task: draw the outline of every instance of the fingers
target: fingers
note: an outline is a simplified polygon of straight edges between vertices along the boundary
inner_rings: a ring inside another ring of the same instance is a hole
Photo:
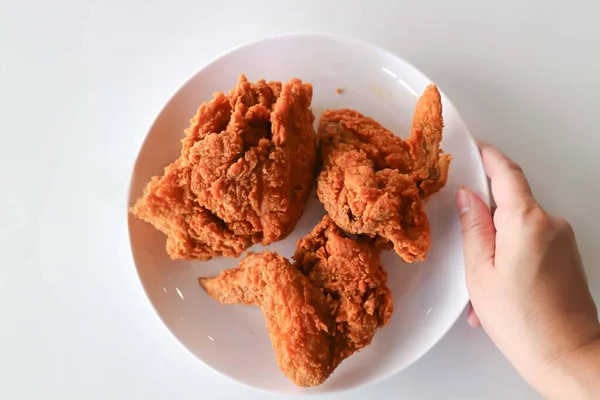
[[[459,213],[462,233],[462,241],[466,267],[466,273],[467,283],[476,274],[478,269],[489,267],[493,266],[495,250],[495,229],[489,207],[484,202],[481,198],[470,191],[466,189],[460,189],[456,194],[456,202]]]
[[[471,301],[468,306],[467,313],[467,322],[471,327],[478,328],[476,327],[481,327],[481,323],[473,307]]]
[[[493,196],[498,207],[518,208],[535,202],[531,189],[520,167],[500,151],[485,143],[479,142],[483,162],[486,172],[491,181],[491,185]]]
[[[463,249],[465,260],[467,287],[472,288],[476,283],[482,281],[476,277],[493,266],[494,262],[495,246],[495,235],[496,233],[490,210],[480,197],[471,192],[466,189],[460,189],[456,194],[456,200],[457,206],[460,216]],[[467,314],[467,321],[470,326],[475,327],[481,326],[481,322],[475,312],[471,303],[469,303]]]

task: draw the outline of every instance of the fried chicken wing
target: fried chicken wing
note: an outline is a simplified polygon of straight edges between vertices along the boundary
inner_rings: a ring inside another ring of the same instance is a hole
[[[381,248],[391,243],[398,254],[407,262],[424,260],[430,245],[429,224],[423,202],[446,184],[451,157],[440,149],[443,125],[441,99],[438,89],[431,84],[417,103],[412,125],[411,136],[404,141],[372,119],[352,110],[329,110],[324,113],[319,122],[319,138],[323,160],[323,168],[318,178],[317,191],[319,198],[336,224],[349,233],[373,237]]]
[[[240,263],[239,267],[224,271],[216,278],[200,278],[200,283],[209,296],[223,304],[234,304],[239,303],[260,305],[265,317],[268,330],[279,366],[286,376],[299,386],[308,387],[317,385],[326,380],[338,363],[333,353],[332,341],[334,329],[334,320],[330,313],[331,301],[287,260],[277,254],[266,251],[258,254],[250,254]]]
[[[316,174],[317,140],[313,126],[314,116],[310,108],[313,87],[294,78],[288,83],[258,81],[251,84],[242,74],[237,85],[228,95],[217,93],[210,102],[202,104],[185,133],[180,157],[166,168],[163,176],[153,178],[146,187],[142,196],[131,209],[132,214],[150,223],[167,235],[167,250],[172,259],[209,259],[216,255],[237,256],[252,244],[260,242],[266,245],[283,238],[289,234],[302,214]]]
[[[421,197],[426,198],[442,189],[446,184],[452,155],[444,154],[440,147],[442,139],[443,124],[441,96],[435,85],[429,85],[418,101],[414,113],[410,137],[405,141],[409,144],[412,163],[412,174],[419,188]]]
[[[293,265],[281,256],[267,251],[247,256],[241,263],[239,267],[224,271],[217,278],[200,278],[200,284],[211,297],[223,304],[243,303],[260,305],[267,321],[267,327],[280,368],[286,376],[299,386],[307,387],[322,384],[343,360],[370,343],[377,329],[389,321],[393,309],[390,291],[386,285],[387,277],[381,266],[377,252],[367,244],[348,237],[326,216],[309,234],[298,243]]]

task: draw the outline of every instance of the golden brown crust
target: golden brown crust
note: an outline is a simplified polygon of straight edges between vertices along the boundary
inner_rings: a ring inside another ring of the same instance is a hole
[[[223,304],[243,303],[260,305],[267,321],[267,327],[280,368],[286,376],[300,386],[313,386],[323,383],[343,360],[370,343],[377,329],[389,321],[393,309],[390,291],[386,285],[387,277],[381,266],[377,252],[365,242],[348,237],[326,216],[309,234],[298,243],[293,265],[279,255],[267,251],[250,255],[241,262],[239,267],[224,271],[217,278],[200,278],[200,284],[211,297]]]
[[[302,214],[314,180],[317,154],[316,135],[313,128],[314,116],[310,109],[312,86],[294,78],[288,83],[258,81],[250,84],[242,74],[237,86],[227,95],[218,92],[210,102],[202,104],[186,132],[180,158],[166,168],[163,177],[154,177],[146,187],[143,195],[131,209],[133,214],[150,223],[167,235],[167,251],[172,258],[197,259],[209,259],[216,255],[237,256],[253,243],[261,242],[266,245],[283,238],[289,234]]]
[[[223,304],[233,304],[240,303],[260,305],[265,316],[267,327],[277,359],[278,364],[286,376],[300,386],[307,387],[318,385],[326,380],[336,366],[331,344],[334,321],[330,314],[330,300],[325,296],[303,275],[284,258],[275,253],[263,252],[258,254],[251,254],[241,261],[239,267],[223,271],[217,278],[200,278],[200,284],[211,297]]]
[[[370,343],[377,329],[389,322],[393,309],[391,293],[386,284],[387,275],[382,268],[378,252],[372,245],[363,239],[354,239],[346,235],[332,220],[329,216],[325,216],[322,220],[309,234],[299,241],[293,258],[295,266],[307,276],[312,284],[320,288],[324,294],[333,299],[335,309],[331,311],[336,323],[336,355],[341,361]]]
[[[318,178],[317,191],[319,198],[332,218],[341,228],[350,233],[371,236],[381,247],[391,241],[396,252],[407,262],[425,259],[430,243],[429,223],[425,211],[423,200],[441,189],[446,183],[451,156],[443,153],[439,147],[442,137],[443,122],[440,95],[435,86],[429,86],[417,104],[410,138],[406,140],[401,139],[372,119],[352,110],[332,110],[324,112],[319,122],[319,138],[323,162],[323,168]]]
[[[421,192],[421,197],[426,198],[437,192],[445,186],[452,156],[443,152],[440,147],[442,139],[443,124],[441,96],[436,86],[430,84],[418,101],[413,118],[410,138],[406,141],[410,146],[411,157],[413,161],[412,171],[416,182]]]

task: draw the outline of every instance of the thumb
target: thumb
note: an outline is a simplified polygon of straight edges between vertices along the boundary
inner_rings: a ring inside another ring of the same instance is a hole
[[[494,262],[495,248],[495,235],[496,233],[489,207],[485,203],[480,197],[467,189],[461,188],[456,194],[456,202],[461,222],[463,250],[465,259],[467,283],[480,269],[486,266],[492,266]]]

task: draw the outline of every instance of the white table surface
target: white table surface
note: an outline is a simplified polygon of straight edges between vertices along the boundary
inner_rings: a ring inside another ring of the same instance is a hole
[[[596,299],[600,298],[600,274],[593,272],[600,260],[600,212],[597,204],[600,197],[600,76],[600,23],[600,2],[500,1],[202,1],[31,0],[0,2],[0,366],[0,399],[276,399],[240,386],[209,371],[184,350],[158,319],[140,287],[130,255],[124,210],[130,171],[137,151],[152,120],[175,89],[211,58],[239,44],[265,36],[294,31],[322,31],[357,37],[390,49],[430,76],[455,103],[473,134],[502,148],[523,165],[541,202],[551,211],[564,215],[573,222]],[[468,328],[463,318],[431,352],[407,370],[382,383],[323,399],[537,399],[481,331]]]

